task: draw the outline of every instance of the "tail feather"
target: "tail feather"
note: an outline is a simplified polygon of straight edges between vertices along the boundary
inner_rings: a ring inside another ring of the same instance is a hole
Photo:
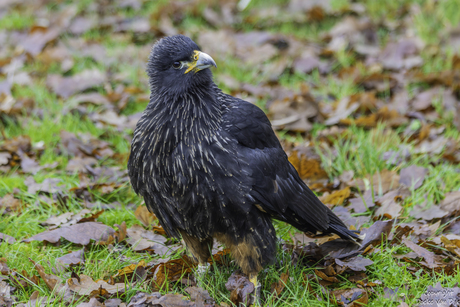
[[[352,241],[358,245],[360,245],[360,243],[364,238],[364,236],[359,234],[359,231],[353,230],[348,229],[346,225],[331,211],[328,212],[329,222],[329,231],[338,235],[342,238],[346,240]]]

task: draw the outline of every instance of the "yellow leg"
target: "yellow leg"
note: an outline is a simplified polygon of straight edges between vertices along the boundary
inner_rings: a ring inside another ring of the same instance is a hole
[[[257,274],[249,274],[249,279],[251,283],[253,283],[255,289],[254,290],[254,300],[252,305],[250,306],[261,306],[260,301],[260,296],[261,286],[258,281],[257,276]]]

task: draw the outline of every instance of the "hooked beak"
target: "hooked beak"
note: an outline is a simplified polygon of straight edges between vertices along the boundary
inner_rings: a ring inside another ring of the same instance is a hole
[[[215,62],[212,58],[212,57],[205,53],[195,50],[194,53],[193,57],[193,61],[189,63],[189,65],[187,69],[184,73],[185,74],[193,70],[195,72],[208,68],[212,66],[217,67],[217,66]]]

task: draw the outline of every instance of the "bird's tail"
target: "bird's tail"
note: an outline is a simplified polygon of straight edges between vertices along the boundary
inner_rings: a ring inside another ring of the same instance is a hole
[[[360,235],[358,230],[352,230],[348,229],[346,225],[331,211],[328,212],[329,220],[329,231],[338,235],[343,239],[348,240],[357,244],[357,245],[361,245],[360,242],[364,239],[364,235]]]

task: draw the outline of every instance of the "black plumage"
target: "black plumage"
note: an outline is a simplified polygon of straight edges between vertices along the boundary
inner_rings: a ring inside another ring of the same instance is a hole
[[[359,236],[348,229],[333,212],[324,205],[320,201],[301,179],[289,161],[272,129],[270,122],[262,110],[250,103],[223,93],[214,83],[209,67],[216,64],[209,56],[199,51],[199,47],[190,39],[181,35],[161,39],[153,46],[147,68],[151,90],[150,101],[135,130],[128,166],[130,180],[135,191],[143,197],[148,208],[155,213],[166,232],[173,237],[183,237],[189,250],[199,263],[206,263],[212,238],[216,238],[231,248],[233,256],[246,274],[256,276],[263,266],[274,261],[276,249],[276,236],[271,219],[277,219],[288,223],[305,232],[326,234],[335,233],[344,239],[356,240]]]

